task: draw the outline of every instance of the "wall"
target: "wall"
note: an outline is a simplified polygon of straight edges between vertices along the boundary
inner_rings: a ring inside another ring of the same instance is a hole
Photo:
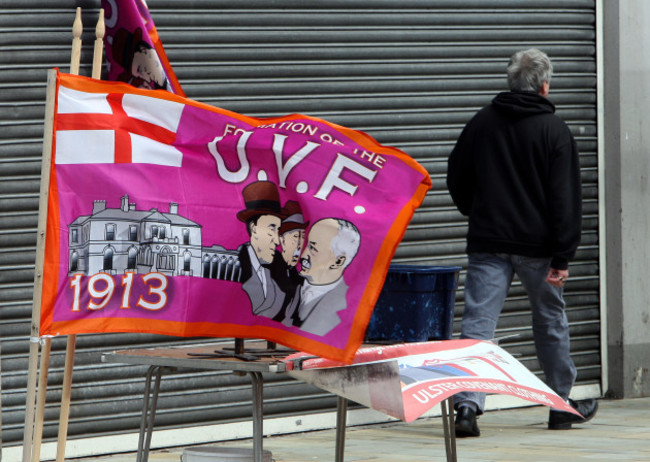
[[[650,41],[650,30],[646,27],[650,19],[650,2],[639,0],[603,1],[604,101],[604,122],[605,145],[604,157],[606,230],[606,295],[609,397],[633,397],[650,396],[650,292],[648,288],[648,276],[650,272],[650,149],[650,121],[648,105],[650,98],[650,48],[642,46]]]

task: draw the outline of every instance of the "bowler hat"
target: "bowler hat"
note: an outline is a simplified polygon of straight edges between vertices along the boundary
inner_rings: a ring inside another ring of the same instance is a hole
[[[273,183],[268,181],[258,181],[249,184],[243,189],[242,193],[246,208],[237,213],[237,218],[243,222],[247,222],[250,218],[260,215],[272,215],[282,219],[286,217],[281,207],[277,186]]]
[[[114,35],[111,50],[113,59],[121,65],[127,71],[131,72],[131,66],[133,61],[133,57],[139,45],[142,41],[142,37],[143,33],[142,29],[139,27],[132,33],[121,27]]]
[[[296,229],[306,229],[310,223],[304,221],[304,217],[299,203],[295,201],[286,201],[283,211],[286,217],[283,221],[279,229],[279,234],[283,234],[289,231],[292,231]]]

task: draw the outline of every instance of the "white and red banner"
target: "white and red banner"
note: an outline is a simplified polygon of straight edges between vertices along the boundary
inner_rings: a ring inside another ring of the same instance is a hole
[[[122,84],[57,73],[46,243],[41,335],[52,335],[95,332],[142,332],[181,336],[262,338],[317,355],[345,362],[351,361],[361,341],[393,255],[416,208],[421,204],[431,184],[427,170],[401,151],[381,145],[366,134],[301,114],[260,120],[189,100],[168,92],[143,90]]]
[[[511,355],[492,342],[475,340],[450,340],[446,341],[403,344],[362,348],[356,353],[352,366],[327,359],[311,357],[303,352],[288,356],[285,360],[291,368],[290,374],[296,378],[343,397],[407,422],[411,422],[444,400],[461,391],[472,391],[515,396],[531,402],[574,413],[575,410]]]

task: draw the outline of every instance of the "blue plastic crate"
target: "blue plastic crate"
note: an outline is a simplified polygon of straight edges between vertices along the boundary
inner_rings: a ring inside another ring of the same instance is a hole
[[[391,265],[381,292],[366,331],[365,341],[398,342],[415,342],[431,340],[444,340],[452,338],[454,307],[460,267],[419,266],[409,265]]]

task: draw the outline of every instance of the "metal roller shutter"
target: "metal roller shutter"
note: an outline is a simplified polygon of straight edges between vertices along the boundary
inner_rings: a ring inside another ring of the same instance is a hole
[[[149,7],[170,60],[188,97],[255,117],[302,112],[367,132],[383,143],[402,148],[430,171],[434,187],[413,219],[395,258],[396,262],[427,265],[465,265],[465,221],[455,209],[445,187],[446,158],[466,121],[506,85],[504,74],[507,58],[516,50],[535,45],[549,53],[555,66],[551,97],[578,140],[581,155],[585,214],[583,237],[566,294],[579,384],[598,383],[601,375],[599,323],[596,91],[595,1],[589,0],[324,0],[309,3],[302,0],[193,1],[149,0]],[[0,276],[0,334],[2,358],[2,436],[5,444],[19,444],[22,440],[38,204],[46,70],[55,66],[67,71],[75,6],[85,9],[81,74],[89,75],[98,0],[20,0],[0,8]],[[200,342],[196,339],[123,334],[78,336],[69,437],[138,431],[144,369],[99,363],[100,353],[118,348]],[[188,374],[180,372],[164,378],[156,428],[234,421],[250,417],[250,390],[247,379],[219,373]],[[298,414],[334,408],[336,399],[311,387],[280,377],[267,377],[265,415],[270,416]],[[533,371],[540,370],[534,353],[528,305],[523,288],[516,282],[505,305],[497,336],[518,335],[502,343]],[[45,440],[56,438],[65,339],[54,339],[45,430]],[[463,272],[455,312],[458,322],[463,306]]]

